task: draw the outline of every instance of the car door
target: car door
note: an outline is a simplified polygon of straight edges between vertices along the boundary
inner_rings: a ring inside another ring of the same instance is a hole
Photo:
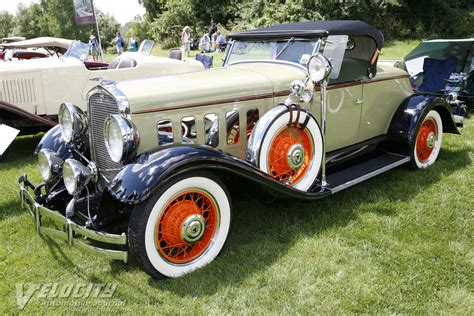
[[[363,90],[361,81],[351,83],[330,85],[328,88],[327,101],[327,113],[326,136],[326,151],[328,152],[355,144],[358,139],[361,111],[361,103]]]

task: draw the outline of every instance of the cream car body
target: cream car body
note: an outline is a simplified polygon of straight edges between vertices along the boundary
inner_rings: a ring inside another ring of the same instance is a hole
[[[19,179],[21,196],[32,212],[38,232],[58,236],[81,248],[126,262],[129,253],[135,256],[143,269],[154,277],[179,277],[211,262],[221,250],[229,232],[232,205],[226,187],[270,192],[277,197],[316,199],[333,194],[409,162],[414,168],[425,168],[433,164],[439,153],[443,132],[458,133],[449,105],[443,99],[428,95],[414,95],[406,71],[388,66],[377,66],[377,58],[384,38],[379,31],[360,21],[316,21],[285,24],[231,35],[232,39],[224,61],[223,68],[134,81],[104,82],[89,92],[87,114],[69,101],[60,106],[60,124],[45,135],[37,148],[39,166],[46,189],[45,195],[24,176]],[[54,231],[42,225],[41,217],[53,218],[65,231]]]
[[[52,127],[55,123],[60,104],[65,100],[69,100],[85,110],[87,101],[87,92],[99,84],[99,80],[109,80],[116,81],[140,79],[201,70],[205,69],[200,62],[190,59],[179,60],[168,58],[151,56],[143,52],[132,53],[128,52],[121,55],[109,65],[81,60],[88,52],[88,46],[76,41],[64,56],[38,59],[15,61],[0,63],[0,102],[2,106],[1,111],[8,111],[9,104],[12,111],[19,109],[26,113],[16,122],[14,118],[3,123],[22,128],[21,123],[30,118],[31,125],[34,126],[43,119],[49,120]],[[115,69],[107,69],[111,65],[116,65]],[[78,46],[75,52],[70,51]]]

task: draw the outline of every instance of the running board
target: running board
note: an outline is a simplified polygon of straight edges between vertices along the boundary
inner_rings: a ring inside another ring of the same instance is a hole
[[[410,161],[410,157],[392,153],[385,153],[377,157],[356,165],[327,176],[328,189],[334,194],[335,193],[359,183],[389,170],[397,167]]]

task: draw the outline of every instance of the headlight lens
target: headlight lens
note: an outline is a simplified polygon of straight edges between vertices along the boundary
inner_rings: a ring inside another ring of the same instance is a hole
[[[139,143],[139,134],[134,124],[127,119],[119,115],[112,115],[107,118],[104,124],[104,135],[106,147],[112,160],[118,163],[128,159],[135,153]]]
[[[69,103],[63,103],[60,107],[58,115],[58,119],[61,129],[63,139],[68,143],[84,135],[87,130],[88,123],[87,118],[85,114],[80,108],[73,104]]]
[[[324,56],[320,54],[311,57],[307,65],[307,69],[311,80],[315,83],[319,82],[327,78],[331,72],[332,68],[330,61]]]
[[[56,179],[59,177],[63,166],[63,160],[56,155],[52,150],[44,149],[38,153],[38,163],[40,172],[42,177],[44,181],[48,181]]]
[[[74,159],[68,159],[64,162],[63,171],[63,178],[65,186],[70,195],[74,195],[78,193],[88,184],[90,180],[92,175],[92,171],[87,167],[78,161]]]

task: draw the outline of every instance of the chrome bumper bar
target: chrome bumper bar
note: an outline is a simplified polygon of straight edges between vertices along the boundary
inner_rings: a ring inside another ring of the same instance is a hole
[[[30,186],[25,174],[18,181],[20,198],[22,207],[26,207],[29,211],[34,221],[37,234],[47,235],[60,240],[66,241],[70,246],[74,246],[86,251],[103,256],[109,259],[127,262],[128,256],[128,252],[124,251],[104,248],[91,245],[84,241],[87,239],[107,244],[126,246],[127,242],[126,234],[122,233],[121,235],[95,231],[79,225],[73,222],[58,212],[49,209],[36,202],[33,196],[30,192]],[[42,218],[48,218],[64,229],[61,230],[42,226]]]

